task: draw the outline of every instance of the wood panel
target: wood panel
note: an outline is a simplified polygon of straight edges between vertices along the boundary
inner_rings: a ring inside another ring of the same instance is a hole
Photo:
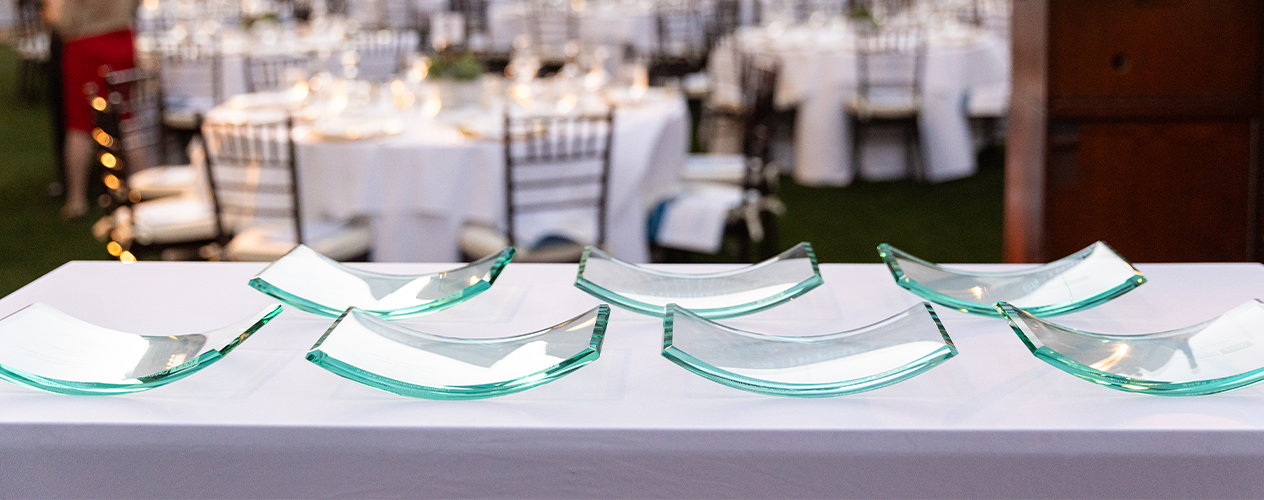
[[[1005,174],[1004,227],[1004,258],[1006,262],[1039,262],[1043,250],[1044,174],[1044,150],[1046,114],[1047,36],[1048,5],[1045,0],[1014,0],[1012,32],[1025,35],[1012,37],[1011,43],[1013,56],[1012,93],[1007,128]]]
[[[1252,185],[1252,124],[1251,120],[1166,122],[1056,121],[1050,124],[1046,169],[1045,260],[1062,257],[1098,240],[1106,240],[1127,258],[1139,262],[1233,261],[1252,260],[1250,239],[1254,232]]]
[[[1052,0],[1051,4],[1049,34],[1050,59],[1049,94],[1051,98],[1098,96],[1145,98],[1169,96],[1239,97],[1254,101],[1258,96],[1262,57],[1259,41],[1264,12],[1264,2],[1256,0]]]

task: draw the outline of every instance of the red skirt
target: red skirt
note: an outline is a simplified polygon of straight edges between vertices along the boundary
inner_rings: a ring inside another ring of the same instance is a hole
[[[88,84],[94,84],[96,93],[104,98],[105,91],[105,75],[112,70],[128,69],[134,67],[133,34],[129,29],[65,42],[63,48],[62,68],[63,72],[63,94],[66,124],[67,129],[89,132],[94,128],[94,117],[86,93]]]

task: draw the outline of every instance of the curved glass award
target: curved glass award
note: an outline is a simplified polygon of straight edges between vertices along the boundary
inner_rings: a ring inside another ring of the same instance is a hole
[[[894,277],[898,285],[929,301],[964,312],[996,317],[1000,315],[996,303],[1007,302],[1042,317],[1064,314],[1097,306],[1130,291],[1146,282],[1145,276],[1105,243],[1098,242],[1076,253],[1033,269],[998,272],[976,272],[948,269],[918,258],[884,243],[878,246],[880,255]]]
[[[1156,395],[1183,396],[1212,394],[1244,387],[1264,380],[1264,305],[1257,300],[1242,305],[1212,320],[1187,327],[1163,332],[1130,335],[1093,333],[1052,324],[1008,303],[998,305],[1011,327],[1037,358],[1061,370],[1088,381],[1122,391]]]
[[[857,393],[876,389],[897,383],[929,370],[957,354],[957,350],[930,304],[922,303],[885,320],[854,330],[818,336],[778,336],[739,330],[712,322],[674,304],[668,306],[664,325],[663,356],[688,370],[718,383],[739,389],[763,394],[800,397],[824,397]]]
[[[771,308],[806,293],[823,283],[811,244],[804,242],[766,261],[735,270],[703,274],[683,274],[648,269],[621,261],[596,248],[589,247],[582,256],[575,286],[600,299],[641,314],[664,317],[666,304],[675,303],[699,316],[715,319],[739,316]]]
[[[69,395],[108,395],[132,393],[156,388],[184,378],[218,361],[275,317],[283,308],[276,304],[246,320],[206,333],[166,336],[145,336],[111,330],[84,322],[43,303],[34,303],[0,320],[0,379],[50,392]]]
[[[603,304],[585,313],[547,329],[515,336],[498,338],[454,338],[425,333],[392,323],[357,308],[349,308],[310,350],[306,359],[337,375],[374,388],[410,397],[446,400],[482,399],[516,393],[553,381],[590,363],[599,357],[609,314],[609,307]]]
[[[442,272],[418,275],[399,275],[371,272],[344,265],[326,257],[303,245],[298,245],[286,255],[274,262],[249,281],[250,285],[260,291],[310,313],[338,318],[348,307],[355,307],[387,319],[399,319],[437,312],[458,304],[489,289],[516,251],[511,247],[462,267]]]

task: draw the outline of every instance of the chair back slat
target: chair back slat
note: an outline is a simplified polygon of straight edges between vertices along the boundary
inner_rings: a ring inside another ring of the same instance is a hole
[[[518,117],[506,114],[504,121],[505,176],[504,180],[507,232],[510,244],[531,244],[520,239],[521,217],[544,212],[575,212],[591,222],[595,245],[605,244],[608,189],[610,174],[610,154],[613,135],[613,110],[600,115],[567,115]]]
[[[146,69],[137,67],[123,70],[110,71],[106,78],[106,87],[102,94],[89,93],[88,98],[93,104],[96,127],[92,135],[102,154],[110,153],[112,165],[105,162],[108,189],[112,192],[114,204],[121,205],[136,201],[129,190],[128,175],[167,162],[169,150],[176,146],[168,140],[162,121],[164,96],[158,75]],[[108,180],[109,175],[114,177],[116,183]]]
[[[858,95],[866,99],[880,99],[880,93],[913,99],[918,99],[920,95],[927,41],[924,30],[919,27],[897,27],[864,31],[857,34],[855,40]]]
[[[243,123],[209,122],[203,125],[203,133],[206,139],[208,168],[217,222],[221,234],[226,238],[250,226],[284,224],[293,226],[297,243],[303,243],[303,233],[294,143],[292,138],[293,120],[288,116],[282,119],[251,121]]]
[[[311,53],[302,53],[300,54],[286,54],[255,56],[249,56],[245,58],[247,92],[253,93],[268,90],[278,90],[283,86],[286,71],[290,69],[298,69],[307,70],[311,64],[315,55]]]

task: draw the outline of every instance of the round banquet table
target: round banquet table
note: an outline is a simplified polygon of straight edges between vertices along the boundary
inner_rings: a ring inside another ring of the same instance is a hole
[[[254,57],[294,56],[316,58],[318,54],[327,54],[328,60],[322,61],[322,65],[340,76],[342,71],[341,52],[352,47],[341,25],[332,25],[323,28],[310,30],[280,29],[264,34],[237,29],[227,29],[221,33],[217,44],[204,40],[201,49],[207,51],[206,56],[191,60],[181,60],[177,56],[188,49],[181,46],[181,40],[173,39],[171,33],[137,36],[137,52],[150,57],[164,57],[173,60],[162,67],[164,97],[168,110],[204,113],[222,102],[216,102],[213,90],[217,84],[221,101],[248,91],[247,58]],[[398,70],[399,60],[389,51],[363,54],[358,63],[361,74],[391,74]],[[212,58],[219,58],[219,75],[214,75]]]
[[[641,53],[651,52],[657,44],[657,27],[653,3],[634,3],[592,2],[589,7],[576,14],[576,25],[578,38],[588,44],[619,46],[626,44],[633,46]],[[531,6],[524,2],[494,2],[488,6],[488,23],[491,46],[494,50],[507,51],[512,50],[515,38],[531,32],[528,28],[533,19],[527,14]]]
[[[897,135],[870,135],[861,154],[862,171],[852,165],[852,135],[843,104],[857,89],[856,59],[850,29],[790,27],[778,36],[768,36],[776,27],[749,27],[724,40],[712,54],[709,68],[716,82],[714,102],[724,106],[740,103],[740,90],[737,84],[738,53],[772,54],[780,63],[775,102],[782,109],[797,107],[794,144],[794,179],[801,184],[842,186],[850,184],[858,174],[867,180],[887,180],[904,176],[904,152]],[[918,122],[927,181],[940,182],[971,176],[978,170],[965,105],[968,95],[975,89],[1009,85],[1010,63],[1009,42],[989,31],[961,27],[953,30],[931,30],[923,71],[922,107]]]
[[[434,122],[412,123],[399,135],[365,140],[329,140],[305,132],[305,126],[295,127],[296,153],[303,216],[308,220],[344,221],[359,217],[369,219],[373,235],[373,259],[379,261],[424,262],[450,262],[458,260],[458,240],[463,223],[475,222],[504,227],[504,149],[497,132],[474,138],[445,123],[462,121],[500,124],[499,111],[463,109],[446,116],[442,112]],[[649,261],[646,219],[648,207],[659,198],[677,189],[688,146],[689,116],[683,95],[652,89],[640,103],[620,105],[615,111],[607,218],[607,245],[614,256],[632,262]],[[221,105],[206,116],[208,121],[241,119],[242,111]],[[528,242],[557,228],[524,223],[519,238]]]

